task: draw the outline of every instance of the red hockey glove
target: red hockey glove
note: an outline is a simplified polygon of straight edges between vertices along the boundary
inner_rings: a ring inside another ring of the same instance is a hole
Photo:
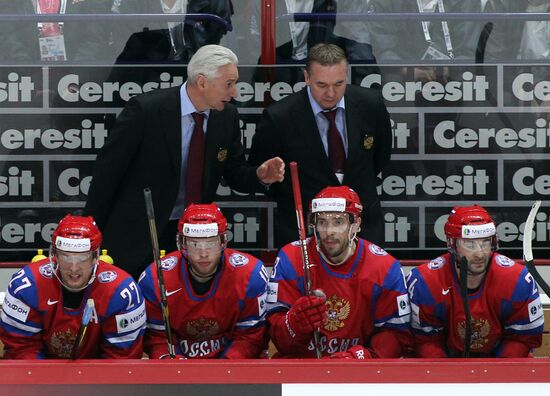
[[[313,331],[321,326],[326,320],[326,313],[327,309],[325,303],[326,298],[315,296],[303,296],[296,301],[286,315],[285,321],[287,329],[292,338],[298,337],[303,338],[310,336]]]
[[[333,354],[328,357],[334,359],[371,359],[372,355],[368,349],[358,345],[350,348],[343,352],[338,352]]]

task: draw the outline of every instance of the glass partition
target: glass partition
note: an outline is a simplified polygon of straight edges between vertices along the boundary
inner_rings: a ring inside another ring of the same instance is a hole
[[[59,11],[46,13],[50,0],[0,0],[0,216],[0,261],[28,260],[37,248],[46,248],[57,221],[68,212],[79,213],[85,205],[95,156],[104,144],[115,118],[130,97],[151,90],[181,85],[186,79],[185,63],[199,46],[218,42],[235,50],[240,60],[240,80],[235,101],[241,111],[242,142],[248,150],[264,107],[304,88],[303,65],[309,47],[324,40],[343,46],[350,60],[349,76],[352,83],[381,90],[391,116],[393,132],[393,159],[378,180],[385,220],[384,247],[401,259],[432,258],[445,248],[443,224],[453,205],[481,204],[497,219],[502,252],[520,259],[524,223],[533,200],[544,200],[535,225],[535,257],[550,258],[547,247],[549,240],[550,150],[549,105],[550,95],[550,32],[549,1],[436,0],[304,1],[263,0],[203,1],[138,0],[52,1]],[[219,201],[229,221],[231,246],[256,253],[277,248],[273,241],[273,225],[276,220],[276,205],[266,197],[237,194],[222,183],[218,189]],[[265,44],[272,36],[275,61],[266,65]],[[272,24],[266,24],[267,5],[275,8]],[[45,7],[38,13],[35,4]]]

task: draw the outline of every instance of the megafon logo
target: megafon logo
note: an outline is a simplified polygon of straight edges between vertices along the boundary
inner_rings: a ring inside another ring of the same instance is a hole
[[[86,252],[91,250],[91,246],[90,239],[88,238],[77,239],[61,237],[56,237],[56,247],[60,250],[72,252]]]
[[[318,198],[312,200],[312,212],[345,212],[346,202],[344,198]]]
[[[193,224],[185,223],[183,229],[183,235],[190,237],[209,237],[218,235],[218,226],[216,223],[202,224]]]
[[[462,238],[471,238],[469,239],[477,238],[481,238],[488,237],[494,235],[496,231],[494,223],[487,223],[489,224],[477,225],[466,225],[462,226]]]

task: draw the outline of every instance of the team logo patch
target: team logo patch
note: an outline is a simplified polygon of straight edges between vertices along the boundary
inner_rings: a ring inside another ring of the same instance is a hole
[[[217,160],[220,162],[224,162],[226,159],[228,155],[228,150],[224,148],[219,148],[219,150],[217,154]]]
[[[344,320],[349,316],[351,309],[349,301],[339,298],[336,294],[327,299],[326,303],[327,309],[327,322],[324,326],[325,330],[333,332],[339,330],[345,326]]]
[[[168,271],[174,268],[176,265],[178,261],[178,259],[172,255],[161,260],[161,267],[163,271]]]
[[[59,358],[70,358],[72,353],[72,348],[78,335],[69,328],[64,331],[54,332],[52,336],[49,343],[53,353]]]
[[[369,150],[373,147],[374,143],[374,137],[367,135],[365,135],[363,139],[363,147],[365,150]]]
[[[434,270],[438,269],[442,267],[446,264],[446,260],[442,257],[437,257],[429,262],[428,264],[428,268]]]
[[[248,264],[249,260],[247,257],[241,254],[237,253],[233,253],[229,258],[229,260],[230,264],[234,267],[240,267],[245,265]]]
[[[198,341],[203,341],[211,339],[219,332],[219,326],[218,321],[214,319],[201,317],[201,318],[187,322],[186,326],[186,330],[189,335],[191,339]]]
[[[53,267],[51,263],[47,263],[39,267],[39,272],[42,276],[46,278],[51,279],[53,275]]]
[[[481,318],[472,318],[471,321],[471,342],[470,347],[472,350],[479,349],[483,348],[488,342],[488,337],[491,328],[489,323],[487,319]],[[457,322],[457,333],[463,342],[465,337],[466,332],[465,325],[465,321]]]
[[[369,246],[369,250],[374,254],[380,256],[384,256],[389,254],[382,248],[374,244],[370,244]]]
[[[509,267],[513,266],[515,262],[510,258],[502,255],[498,255],[497,254],[496,259],[497,264],[503,267]]]
[[[113,271],[103,271],[105,272],[101,272],[98,276],[98,281],[102,283],[108,283],[114,281],[117,277],[117,273]]]

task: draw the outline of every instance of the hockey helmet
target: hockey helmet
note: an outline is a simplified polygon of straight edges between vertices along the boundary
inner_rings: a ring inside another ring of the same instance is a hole
[[[320,191],[311,202],[310,211],[312,214],[320,212],[345,212],[353,215],[354,216],[360,216],[363,208],[358,194],[352,189],[347,186],[329,186]]]
[[[84,217],[80,216],[75,216],[68,214],[61,220],[52,235],[52,246],[58,250],[77,253],[82,252],[98,251],[102,241],[102,235],[97,226],[94,220],[91,216]]]
[[[463,238],[467,239],[476,238],[484,238],[496,235],[496,230],[495,223],[486,210],[480,206],[474,205],[475,206],[459,207],[454,207],[444,227],[446,238]]]
[[[227,221],[219,208],[214,202],[210,204],[192,204],[187,207],[181,217],[178,223],[178,233],[186,237],[210,237],[225,234],[227,227]]]
[[[445,234],[447,238],[448,247],[453,251],[456,247],[455,241],[459,238],[465,239],[488,238],[492,238],[492,242],[493,250],[496,250],[498,242],[495,222],[484,208],[478,205],[472,205],[474,206],[454,207],[451,212],[444,227]]]

